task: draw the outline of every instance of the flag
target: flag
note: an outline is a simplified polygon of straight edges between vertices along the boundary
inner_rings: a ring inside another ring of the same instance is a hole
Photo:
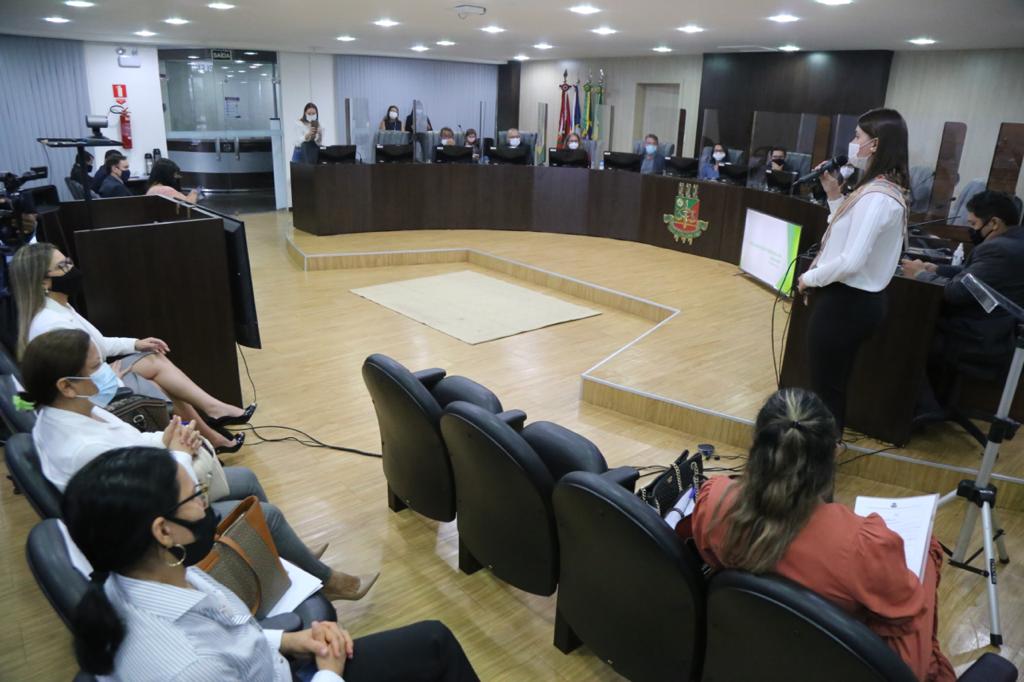
[[[558,126],[558,133],[556,147],[562,148],[566,136],[571,132],[572,124],[572,113],[570,108],[569,91],[572,86],[567,83],[567,69],[563,74],[563,83],[558,86],[561,92],[561,102]]]
[[[578,79],[576,83],[573,87],[574,95],[573,130],[576,134],[580,134],[581,130],[581,114],[580,99],[579,82]]]
[[[582,119],[582,127],[581,136],[585,139],[591,139],[593,130],[592,109],[592,74],[582,88],[584,93],[584,101]]]

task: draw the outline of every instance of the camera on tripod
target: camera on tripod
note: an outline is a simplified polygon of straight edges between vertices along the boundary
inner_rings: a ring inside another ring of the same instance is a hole
[[[17,248],[28,241],[35,229],[35,219],[25,219],[25,214],[32,214],[36,211],[31,196],[23,196],[20,189],[27,182],[47,178],[49,169],[45,166],[35,166],[19,176],[12,172],[0,173],[0,182],[4,186],[0,196],[0,242],[3,246]]]

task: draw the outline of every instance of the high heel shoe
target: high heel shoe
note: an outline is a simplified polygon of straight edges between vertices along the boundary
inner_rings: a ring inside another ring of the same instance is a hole
[[[227,416],[215,419],[204,416],[204,421],[212,428],[217,429],[221,427],[233,425],[240,425],[247,424],[251,419],[257,408],[257,403],[251,403],[246,407],[241,415],[237,416]]]
[[[215,447],[215,452],[218,454],[229,454],[237,452],[244,444],[245,440],[245,433],[239,433],[234,435],[233,440],[234,445]]]
[[[344,600],[356,601],[362,599],[373,586],[380,576],[380,572],[356,576],[346,574],[334,571],[328,581],[323,587],[323,594],[329,601]]]

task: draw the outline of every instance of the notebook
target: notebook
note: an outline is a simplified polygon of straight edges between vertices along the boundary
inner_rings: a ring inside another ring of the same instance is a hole
[[[856,497],[854,511],[857,515],[865,517],[873,513],[878,514],[885,522],[887,527],[903,539],[906,565],[920,580],[923,574],[939,499],[937,494],[923,496],[899,498]]]

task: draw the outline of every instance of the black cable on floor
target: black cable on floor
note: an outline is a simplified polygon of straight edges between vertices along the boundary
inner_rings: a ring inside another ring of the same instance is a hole
[[[262,425],[258,426],[250,425],[239,426],[237,430],[246,431],[251,431],[258,440],[253,446],[265,443],[294,442],[306,447],[327,449],[370,457],[381,458],[382,454],[364,451],[358,449],[335,445],[325,443],[294,427],[274,425]],[[257,429],[277,429],[299,433],[302,437],[294,436],[287,436],[275,438],[269,438],[260,434]]]
[[[847,459],[838,463],[837,466],[841,467],[852,462],[864,457],[875,455],[880,453],[898,449],[898,446],[887,446],[889,447],[882,448],[872,451],[861,453]]]

